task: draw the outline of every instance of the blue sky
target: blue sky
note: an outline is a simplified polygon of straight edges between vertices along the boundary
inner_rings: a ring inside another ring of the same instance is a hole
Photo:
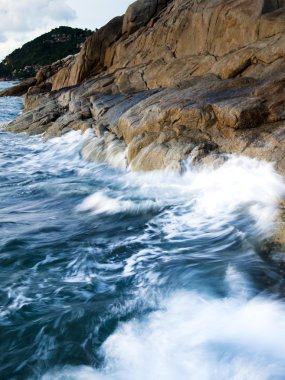
[[[123,14],[127,8],[134,0],[0,0],[0,61],[16,48],[21,46],[26,42],[44,33],[57,26],[64,25],[92,29],[99,28],[115,16]]]

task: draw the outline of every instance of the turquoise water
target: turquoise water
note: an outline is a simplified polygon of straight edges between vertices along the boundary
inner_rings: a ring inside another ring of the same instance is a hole
[[[183,176],[168,172],[136,174],[100,163],[88,163],[81,158],[81,150],[93,135],[72,132],[62,137],[43,142],[40,136],[31,137],[7,133],[2,130],[0,136],[0,379],[83,380],[276,380],[285,379],[285,313],[283,263],[276,257],[274,261],[261,253],[260,244],[263,238],[272,234],[278,198],[284,195],[284,184],[271,165],[233,156],[218,170],[194,170],[190,166]],[[22,109],[22,99],[3,97],[0,101],[0,123],[13,119]]]

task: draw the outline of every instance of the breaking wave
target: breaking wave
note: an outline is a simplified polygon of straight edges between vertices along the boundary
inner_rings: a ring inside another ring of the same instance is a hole
[[[278,204],[285,191],[284,182],[270,164],[236,156],[230,157],[219,169],[190,168],[182,176],[172,172],[132,173],[123,168],[123,151],[114,149],[114,155],[109,151],[108,160],[116,163],[114,168],[101,161],[89,162],[82,159],[82,150],[90,143],[90,136],[72,132],[44,143],[41,138],[10,134],[2,131],[0,135],[0,229],[0,289],[1,379],[82,380],[177,380],[277,380],[285,379],[285,312],[282,261],[276,262],[261,252],[262,241],[273,233]]]

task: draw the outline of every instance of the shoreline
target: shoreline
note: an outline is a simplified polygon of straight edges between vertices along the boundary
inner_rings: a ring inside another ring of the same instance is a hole
[[[40,69],[35,77],[0,92],[0,207],[1,211],[0,260],[0,278],[1,376],[8,379],[52,380],[59,379],[150,380],[215,379],[258,380],[281,379],[285,373],[285,310],[284,285],[285,261],[285,0],[138,0],[129,6],[125,14],[112,20],[88,38],[77,55],[68,57]],[[0,90],[13,83],[0,81]]]
[[[162,169],[168,166],[175,167],[179,170],[181,161],[193,156],[193,161],[214,163],[223,159],[223,153],[236,153],[275,163],[279,174],[285,175],[285,24],[282,20],[285,15],[285,7],[281,6],[266,11],[262,9],[263,0],[248,1],[248,11],[246,17],[237,0],[221,9],[219,3],[212,7],[211,0],[206,1],[203,10],[185,1],[159,0],[157,9],[149,8],[140,0],[130,5],[125,15],[112,20],[87,39],[78,55],[69,57],[41,69],[36,76],[9,90],[25,96],[25,112],[7,127],[12,132],[24,131],[31,134],[44,133],[46,137],[59,136],[69,130],[85,130],[90,127],[97,136],[105,139],[104,145],[113,140],[128,146],[128,164],[136,170]],[[212,26],[211,20],[220,11],[221,25]],[[208,18],[209,25],[201,25],[194,20],[202,16]],[[180,30],[179,25],[185,20],[193,30]],[[223,14],[233,14],[236,23],[234,27]],[[251,30],[250,34],[237,33],[239,29]],[[227,31],[221,36],[221,28]],[[165,35],[166,41],[159,41]]]
[[[170,168],[179,172],[183,170],[183,162],[188,159],[195,165],[208,165],[214,167],[223,164],[226,154],[237,154],[274,163],[279,175],[285,176],[285,21],[285,6],[279,5],[265,8],[263,0],[248,1],[246,15],[237,0],[223,7],[208,0],[197,6],[186,1],[160,0],[156,9],[149,8],[140,0],[131,5],[124,16],[117,17],[89,37],[83,45],[80,53],[43,68],[31,80],[31,84],[21,84],[14,89],[25,93],[25,110],[18,118],[7,126],[8,131],[32,134],[43,134],[46,139],[64,134],[71,130],[92,130],[101,143],[92,140],[83,153],[86,159],[105,159],[110,149],[127,151],[126,165],[136,171],[147,171]],[[211,20],[218,16],[221,23],[213,24]],[[208,21],[200,24],[201,17]],[[234,23],[228,17],[230,13]]]

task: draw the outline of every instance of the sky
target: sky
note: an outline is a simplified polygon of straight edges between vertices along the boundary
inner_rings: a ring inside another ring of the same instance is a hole
[[[74,27],[87,28],[93,30],[104,25],[113,17],[124,14],[127,8],[134,0],[0,0],[0,62],[4,58],[16,48],[20,47],[25,43],[50,30],[55,27],[62,25],[66,25]]]

